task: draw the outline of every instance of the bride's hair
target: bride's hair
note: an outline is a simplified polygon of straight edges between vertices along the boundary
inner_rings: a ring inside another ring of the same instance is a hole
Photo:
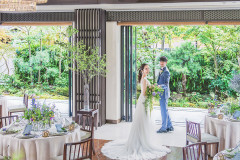
[[[140,82],[142,77],[142,73],[144,69],[145,66],[149,64],[145,64],[145,63],[141,65],[139,69],[138,80],[139,84]]]

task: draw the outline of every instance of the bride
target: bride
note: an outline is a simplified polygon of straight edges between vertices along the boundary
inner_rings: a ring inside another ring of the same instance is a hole
[[[148,64],[142,64],[139,70],[138,81],[141,85],[141,93],[137,103],[136,109],[131,129],[130,134],[127,141],[117,140],[106,143],[102,148],[102,153],[109,158],[113,159],[126,160],[139,160],[154,159],[162,157],[169,153],[171,150],[156,143],[156,139],[153,138],[156,137],[154,129],[150,117],[150,111],[146,112],[145,111],[144,100],[145,102],[145,94],[147,87],[151,83],[147,80],[147,76],[150,70]]]

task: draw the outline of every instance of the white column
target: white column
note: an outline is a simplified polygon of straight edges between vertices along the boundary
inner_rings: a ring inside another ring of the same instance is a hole
[[[120,42],[121,44],[120,35],[121,35],[120,30],[120,26],[117,25],[117,22],[107,22],[106,27],[106,48],[107,68],[108,72],[106,76],[106,119],[108,123],[116,123],[120,122],[120,110],[121,112],[120,103],[120,90],[121,92],[120,85],[120,59]]]

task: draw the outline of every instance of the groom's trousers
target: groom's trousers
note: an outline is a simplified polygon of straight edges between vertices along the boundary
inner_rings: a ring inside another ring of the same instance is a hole
[[[161,113],[162,119],[162,125],[161,130],[165,130],[164,131],[173,126],[172,125],[172,124],[169,114],[167,107],[168,107],[168,99],[162,98],[161,97],[160,102]]]

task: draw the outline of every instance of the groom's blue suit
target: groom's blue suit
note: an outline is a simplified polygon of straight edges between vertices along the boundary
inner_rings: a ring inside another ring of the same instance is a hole
[[[170,89],[169,87],[170,75],[169,71],[167,67],[163,67],[165,68],[161,69],[162,71],[158,78],[157,83],[159,85],[164,89],[164,91],[160,96],[160,103],[162,119],[162,126],[160,130],[165,131],[170,128],[172,127],[172,123],[169,115],[167,107],[168,105],[168,100],[170,96]]]

